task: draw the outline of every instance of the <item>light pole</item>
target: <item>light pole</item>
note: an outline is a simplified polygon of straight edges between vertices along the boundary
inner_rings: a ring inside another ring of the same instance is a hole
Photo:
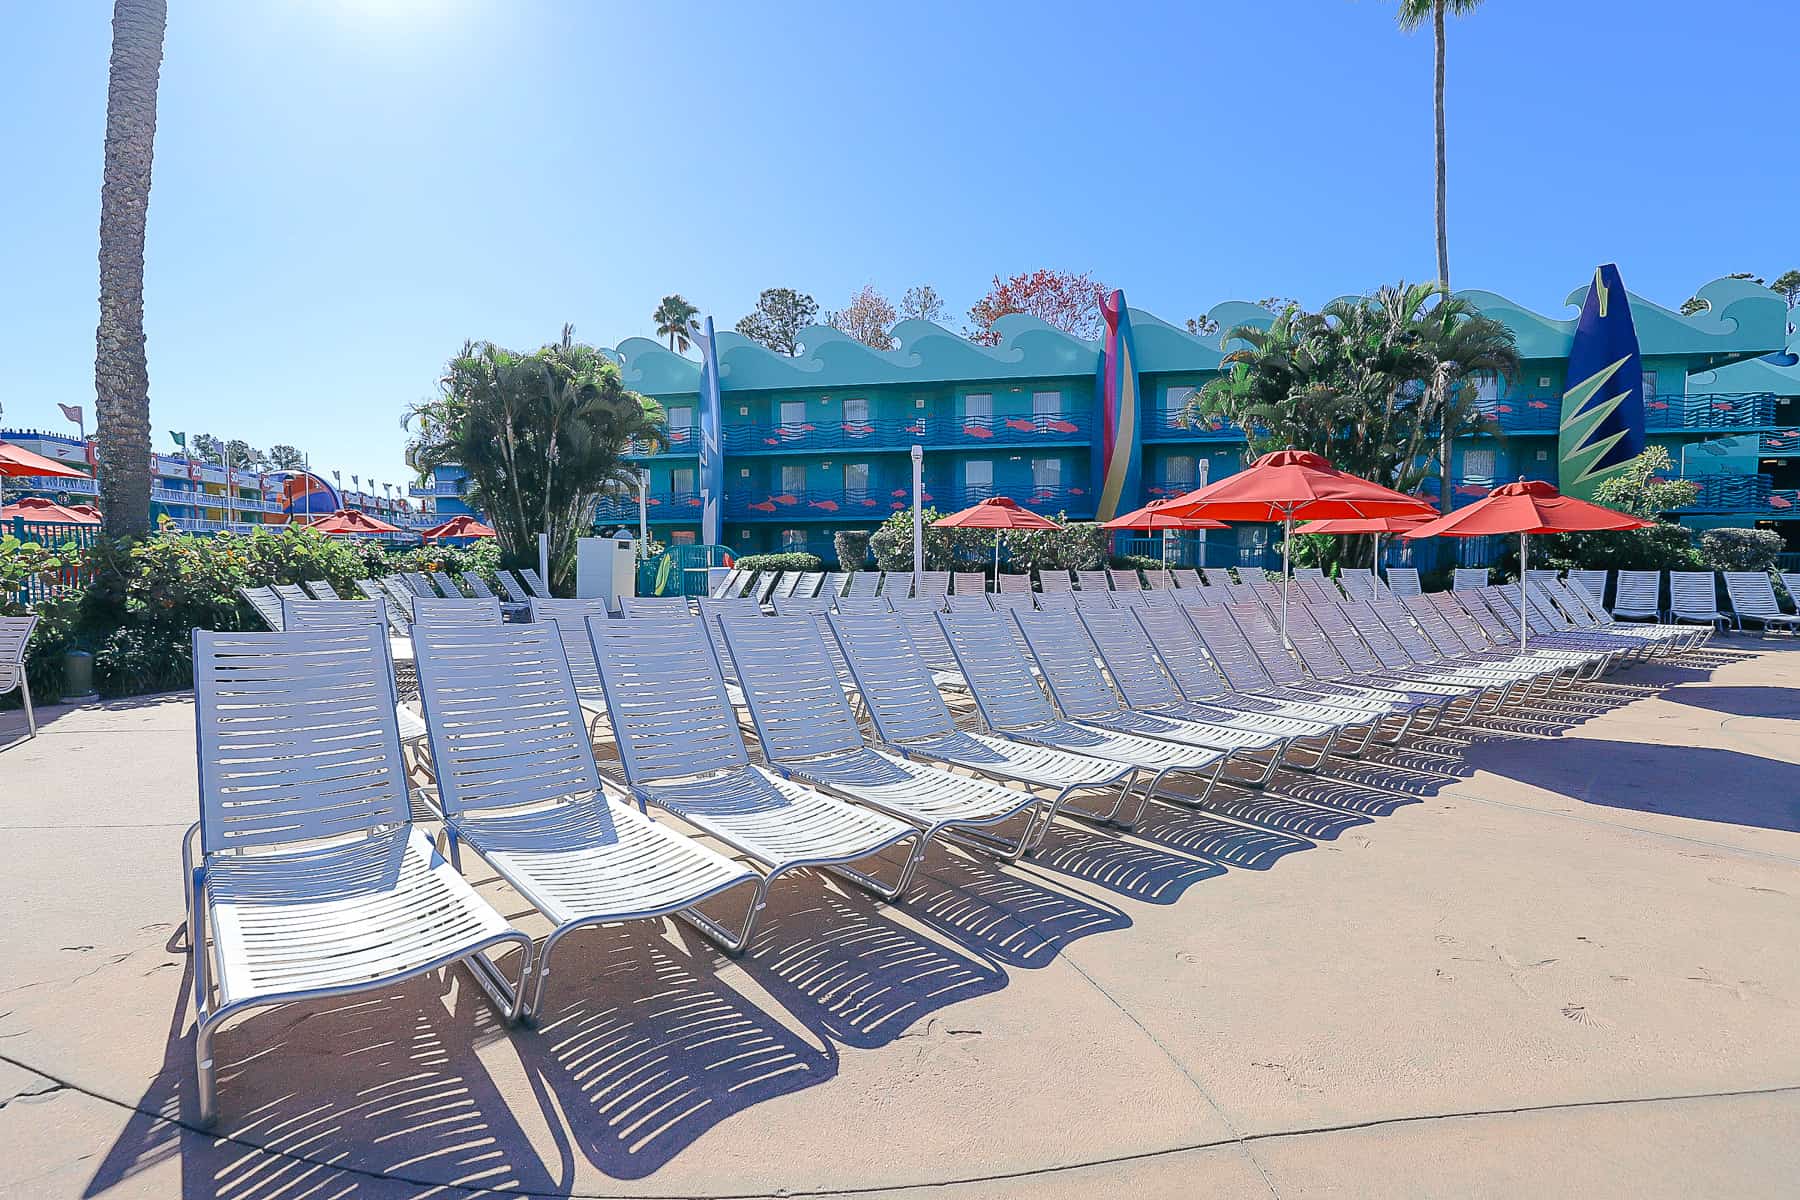
[[[639,553],[640,558],[646,555],[649,542],[647,530],[647,490],[649,475],[647,469],[640,469],[638,476]]]
[[[923,450],[921,445],[915,444],[910,449],[912,468],[913,552],[913,594],[918,596],[924,559],[922,507],[923,496],[922,473]]]

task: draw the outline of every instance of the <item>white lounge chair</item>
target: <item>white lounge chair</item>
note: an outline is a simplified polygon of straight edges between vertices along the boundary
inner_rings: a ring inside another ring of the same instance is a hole
[[[0,696],[18,688],[27,724],[27,738],[34,738],[38,734],[25,663],[26,651],[32,632],[39,619],[36,612],[13,616],[0,616]]]
[[[843,594],[849,597],[872,597],[877,594],[881,581],[881,572],[873,570],[857,570],[850,573],[847,588]]]
[[[1597,569],[1571,569],[1568,573],[1568,582],[1584,587],[1596,606],[1604,606],[1609,571]]]
[[[1621,619],[1658,619],[1664,611],[1660,605],[1661,571],[1619,570],[1616,579],[1616,591],[1611,610],[1613,617]]]
[[[948,595],[951,587],[951,573],[946,571],[921,571],[914,594],[916,598],[942,597]]]
[[[1111,591],[1111,581],[1105,568],[1094,570],[1078,570],[1074,572],[1078,589],[1084,591]]]
[[[1800,633],[1800,613],[1790,614],[1782,612],[1776,598],[1770,576],[1765,572],[1754,571],[1744,572],[1727,571],[1723,573],[1736,624],[1740,629],[1745,618],[1761,623],[1765,632],[1772,626],[1785,627],[1792,633]]]
[[[594,659],[586,625],[588,617],[607,619],[610,615],[606,600],[602,598],[578,599],[534,599],[530,603],[530,622],[551,622],[556,626],[579,700],[589,716],[591,733],[605,713],[605,702],[598,667]]]
[[[1106,568],[1106,575],[1113,591],[1138,591],[1145,587],[1142,577],[1136,568]]]
[[[1032,592],[1032,582],[1030,574],[1026,573],[1002,573],[997,580],[997,592],[1005,594],[1026,594]]]
[[[366,625],[385,627],[386,614],[382,607],[372,600],[288,600],[282,602],[283,630],[360,628]]]
[[[916,853],[920,858],[933,840],[945,835],[1013,861],[1036,840],[1045,802],[1032,791],[1008,788],[983,777],[957,774],[866,745],[841,685],[839,670],[828,654],[819,624],[809,616],[767,618],[739,616],[724,617],[720,623],[767,763],[783,775],[868,806],[917,827],[921,837]],[[1009,840],[990,830],[1023,817],[1023,831]]]
[[[1020,841],[1026,853],[1042,840],[1056,814],[1079,792],[1112,790],[1115,799],[1107,813],[1082,812],[1095,820],[1116,814],[1129,797],[1137,769],[1131,765],[958,728],[924,658],[917,651],[906,631],[883,617],[833,613],[827,623],[844,656],[879,739],[893,752],[915,759],[946,764],[1054,792],[1032,841]]]
[[[224,1023],[250,1009],[376,989],[462,961],[508,1022],[518,1017],[532,944],[474,891],[413,824],[395,712],[396,699],[385,637],[374,620],[364,628],[245,634],[194,631],[194,662],[200,818],[182,841],[194,994],[200,1123],[210,1124],[217,1112],[213,1041]],[[519,983],[512,986],[487,955],[513,945],[520,951]]]
[[[708,639],[680,622],[610,621],[594,617],[587,622],[625,777],[640,806],[654,804],[730,847],[763,868],[741,942],[748,945],[773,881],[799,868],[827,868],[888,900],[900,895],[910,881],[920,855],[920,833],[914,826],[841,800],[750,763],[737,718]],[[885,883],[855,864],[902,845],[909,847],[895,883]]]
[[[1490,570],[1485,567],[1456,567],[1453,574],[1453,590],[1472,590],[1488,586],[1490,579]]]
[[[987,576],[980,572],[955,572],[952,577],[953,592],[957,595],[971,595],[984,594],[987,589]]]
[[[415,629],[421,625],[479,627],[498,626],[504,621],[498,598],[470,599],[459,596],[455,598],[439,598],[419,597],[414,602]]]
[[[829,600],[842,594],[849,578],[849,573],[842,571],[833,571],[825,574],[817,595]]]
[[[1201,784],[1198,796],[1182,797],[1195,803],[1209,795],[1225,765],[1227,754],[1218,750],[1100,729],[1063,720],[1042,691],[1027,658],[1009,636],[1002,622],[1020,628],[1009,614],[945,613],[938,617],[988,730],[1000,736],[1077,755],[1108,760],[1135,767],[1140,781],[1139,799],[1133,814],[1123,822],[1128,828],[1140,819],[1151,797],[1171,778],[1197,777]],[[1103,819],[1118,820],[1126,797],[1122,795],[1117,808]]]
[[[430,572],[428,577],[444,598],[455,599],[464,598],[464,593],[457,581],[447,572],[443,571]]]
[[[551,591],[537,570],[529,567],[518,570],[518,575],[532,595],[547,599],[552,597]]]
[[[305,593],[315,600],[335,600],[342,599],[331,586],[329,582],[324,580],[301,580],[300,586]]]
[[[1670,613],[1677,623],[1684,621],[1709,624],[1718,629],[1730,624],[1732,618],[1718,609],[1715,576],[1713,571],[1696,572],[1670,571]]]
[[[403,607],[384,589],[373,580],[358,579],[353,581],[355,589],[365,598],[380,605],[386,617],[391,635],[402,638],[409,637],[412,618],[411,603]]]
[[[694,906],[757,879],[755,872],[658,824],[605,795],[561,641],[550,623],[482,629],[422,625],[416,639],[421,691],[451,862],[461,869],[460,847],[465,841],[504,880],[556,926],[541,945],[527,1015],[541,1014],[553,951],[564,935],[587,926],[672,915],[686,919],[733,954],[740,950],[749,910],[734,931]]]
[[[1418,568],[1408,567],[1388,567],[1385,572],[1388,586],[1394,596],[1401,597],[1420,594],[1422,589]]]
[[[509,571],[497,570],[494,577],[496,587],[504,600],[510,604],[524,606],[529,604],[530,596],[521,583]]]
[[[744,582],[744,571],[734,565],[721,580],[708,593],[713,597],[734,597],[741,594]]]
[[[857,594],[853,593],[837,598],[834,606],[837,611],[851,613],[892,613],[893,607],[890,598],[885,595]]]
[[[1285,751],[1287,737],[1256,727],[1256,723],[1219,723],[1175,714],[1181,704],[1171,685],[1162,697],[1163,707],[1154,711],[1127,706],[1099,668],[1095,646],[1079,616],[1070,614],[1016,613],[1013,618],[1019,623],[1051,696],[1065,719],[1084,726],[1217,750],[1227,755],[1227,770],[1242,758],[1257,769],[1240,781],[1258,787],[1270,777]],[[1095,611],[1097,619],[1129,620],[1129,614],[1121,610]]]
[[[269,631],[279,632],[283,629],[281,608],[282,600],[271,587],[250,587],[240,586],[237,590],[241,598],[252,607]]]
[[[661,596],[651,597],[621,596],[620,609],[623,616],[631,618],[653,616],[663,616],[686,620],[693,614],[686,596]]]
[[[1040,568],[1038,572],[1039,589],[1041,593],[1069,592],[1074,586],[1073,577],[1067,569],[1044,569]]]

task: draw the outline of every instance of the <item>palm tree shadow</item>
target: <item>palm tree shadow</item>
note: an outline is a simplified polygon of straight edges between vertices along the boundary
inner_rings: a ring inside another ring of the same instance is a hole
[[[643,927],[609,926],[576,934],[560,947],[538,1030],[518,1038],[526,1070],[543,1102],[545,1090],[555,1095],[575,1143],[592,1164],[615,1179],[641,1179],[655,1172],[720,1122],[753,1105],[825,1082],[837,1074],[838,1060],[834,1047],[812,1045],[717,979],[708,958]],[[551,1106],[545,1103],[545,1118],[557,1124]]]
[[[913,932],[881,912],[872,899],[858,891],[840,890],[821,879],[823,886],[774,888],[761,927],[739,965],[803,1024],[823,1038],[864,1049],[887,1045],[920,1019],[947,1006],[1005,988],[1008,979],[1002,969]]]
[[[394,1181],[424,1189],[550,1191],[555,1185],[475,1051],[479,1041],[502,1035],[500,1026],[467,978],[456,980],[454,1002],[450,972],[437,972],[359,996],[262,1010],[225,1029],[216,1044],[223,1115],[218,1129],[202,1131],[191,1126],[194,1083],[192,1035],[186,1011],[190,989],[184,978],[162,1066],[83,1193],[94,1197],[172,1156],[180,1155],[183,1197],[264,1200],[314,1194],[350,1195]]]

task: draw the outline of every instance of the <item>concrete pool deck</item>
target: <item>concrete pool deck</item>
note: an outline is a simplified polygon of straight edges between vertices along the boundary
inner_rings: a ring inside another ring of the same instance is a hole
[[[461,972],[424,977],[374,995],[255,1012],[219,1035],[221,1124],[197,1132],[178,842],[195,815],[192,698],[178,695],[41,712],[42,736],[21,745],[22,715],[0,712],[0,897],[0,1197],[117,1197],[708,1196],[1380,1196],[1790,1194],[1800,1166],[1800,648],[1787,638],[1731,637],[1684,664],[1621,671],[1556,723],[1454,732],[1327,779],[1280,775],[1268,795],[1232,792],[1201,813],[1160,805],[1129,835],[1061,821],[1038,857],[1014,867],[936,849],[911,901],[885,907],[812,876],[778,886],[751,954],[734,962],[677,925],[589,931],[565,943],[541,1028],[504,1031]],[[544,928],[472,858],[471,877],[523,929]]]

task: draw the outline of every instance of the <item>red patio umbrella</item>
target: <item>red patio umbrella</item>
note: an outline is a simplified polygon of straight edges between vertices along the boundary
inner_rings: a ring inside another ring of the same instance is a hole
[[[1520,646],[1523,651],[1527,638],[1526,599],[1528,536],[1532,534],[1608,530],[1627,530],[1652,526],[1655,522],[1561,494],[1548,482],[1522,480],[1493,489],[1484,499],[1400,534],[1409,540],[1435,536],[1485,536],[1518,533],[1520,537]]]
[[[496,531],[469,514],[459,514],[440,524],[423,531],[422,536],[425,541],[436,541],[457,538],[479,538],[496,536]]]
[[[0,442],[0,503],[3,503],[4,491],[3,480],[9,476],[46,476],[72,478],[85,477],[86,472],[34,453],[12,443]]]
[[[88,525],[101,523],[99,515],[87,506],[66,507],[46,498],[34,497],[24,497],[13,503],[0,508],[0,520],[10,520],[16,517],[35,522]]]
[[[319,532],[331,535],[345,535],[349,536],[404,532],[400,528],[370,516],[362,511],[341,509],[329,515],[312,522],[311,527]]]
[[[1343,518],[1314,520],[1295,528],[1294,534],[1337,534],[1341,535],[1374,534],[1373,570],[1379,575],[1379,542],[1382,534],[1403,532],[1433,518],[1423,514],[1415,516],[1401,516],[1366,518]]]
[[[994,586],[998,591],[1001,539],[1004,531],[1011,529],[1034,530],[1051,530],[1061,528],[1056,522],[1023,508],[1009,497],[995,496],[983,500],[974,505],[939,519],[933,523],[934,527],[991,529],[995,531]]]
[[[1163,578],[1166,587],[1168,574],[1166,533],[1173,531],[1230,528],[1225,522],[1205,518],[1177,516],[1164,511],[1179,498],[1166,498],[1153,501],[1138,509],[1101,524],[1104,529],[1158,532],[1164,535],[1161,542]]]
[[[1291,540],[1294,520],[1431,515],[1430,507],[1416,498],[1337,470],[1321,456],[1292,448],[1263,455],[1248,469],[1176,498],[1168,507],[1170,514],[1213,518],[1226,521],[1280,523],[1284,526],[1282,633],[1287,643],[1287,610],[1291,571]]]

